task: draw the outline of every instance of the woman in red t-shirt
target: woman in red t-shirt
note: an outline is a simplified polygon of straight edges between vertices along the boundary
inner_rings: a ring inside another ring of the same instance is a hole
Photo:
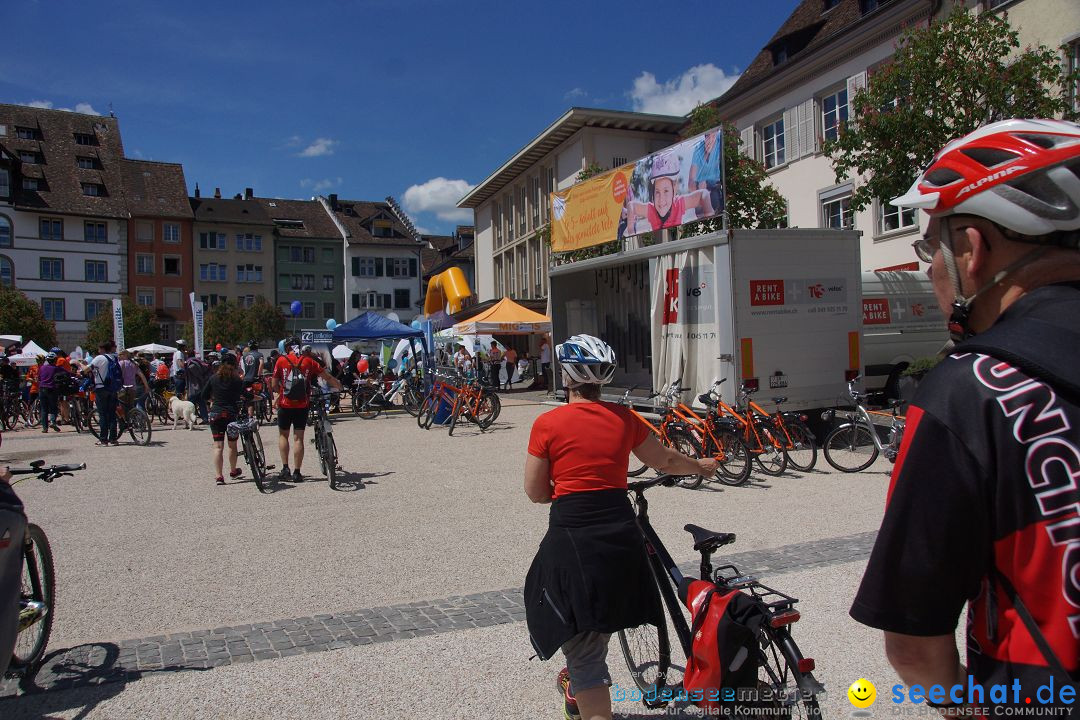
[[[568,404],[538,417],[532,428],[525,468],[525,492],[534,503],[551,503],[548,529],[528,573],[524,591],[530,639],[540,658],[547,659],[561,648],[568,662],[559,675],[567,716],[611,718],[610,675],[605,662],[610,635],[622,629],[663,622],[662,608],[627,492],[627,467],[630,453],[661,472],[710,476],[718,469],[716,459],[693,459],[662,445],[625,407],[599,400],[601,386],[611,381],[616,367],[615,353],[606,343],[592,336],[578,334],[555,348],[569,396]]]

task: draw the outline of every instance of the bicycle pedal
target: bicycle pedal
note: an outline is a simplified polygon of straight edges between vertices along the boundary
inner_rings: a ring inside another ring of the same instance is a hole
[[[264,470],[272,470],[276,468],[276,466],[271,464],[272,465],[266,465],[264,466]]]

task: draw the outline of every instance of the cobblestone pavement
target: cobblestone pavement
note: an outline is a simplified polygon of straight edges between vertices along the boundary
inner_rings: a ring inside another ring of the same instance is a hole
[[[126,640],[116,643],[91,643],[51,652],[35,677],[21,682],[11,677],[0,684],[0,697],[132,680],[147,672],[198,670],[412,638],[523,621],[525,616],[521,587],[330,614],[326,614]],[[877,533],[865,532],[851,535],[723,556],[721,562],[734,564],[743,571],[760,576],[815,569],[867,559]],[[694,573],[698,563],[691,561],[682,564],[683,572]]]

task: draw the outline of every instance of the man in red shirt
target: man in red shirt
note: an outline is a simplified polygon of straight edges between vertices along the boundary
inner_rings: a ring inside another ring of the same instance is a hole
[[[294,461],[291,476],[293,482],[302,482],[301,468],[304,455],[304,436],[310,403],[311,389],[320,377],[337,390],[343,389],[340,382],[326,371],[315,359],[300,352],[300,340],[292,337],[286,344],[290,349],[289,353],[278,358],[273,370],[272,387],[277,396],[279,434],[278,445],[282,466],[280,477],[287,480],[290,476],[289,457],[289,428],[292,427],[293,457]]]

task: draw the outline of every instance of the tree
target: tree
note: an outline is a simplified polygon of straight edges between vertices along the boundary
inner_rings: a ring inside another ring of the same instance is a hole
[[[41,306],[17,289],[7,286],[0,286],[0,333],[22,335],[24,342],[32,340],[46,349],[56,344],[56,328],[54,322],[46,319]]]
[[[211,307],[204,315],[204,344],[207,349],[211,349],[219,343],[229,347],[247,342],[251,337],[253,331],[250,314],[244,309],[233,303],[225,301]]]
[[[683,130],[683,138],[690,138],[722,124],[723,154],[725,181],[725,206],[729,227],[743,229],[783,227],[787,222],[787,208],[785,199],[768,181],[764,165],[740,151],[740,136],[735,126],[728,122],[722,122],[719,112],[713,105],[699,105],[691,112],[687,126]],[[681,229],[681,235],[689,236],[721,229],[721,218],[717,217],[688,224]]]
[[[891,62],[872,74],[867,87],[848,100],[853,119],[842,128],[837,139],[824,145],[824,152],[831,159],[838,183],[860,178],[851,199],[852,210],[862,210],[876,198],[889,199],[903,194],[944,144],[992,121],[1014,117],[1077,119],[1070,102],[1070,91],[1080,77],[1080,73],[1067,73],[1054,50],[1041,46],[1021,51],[1018,36],[1003,15],[987,12],[974,14],[958,4],[944,21],[906,31]]]
[[[275,342],[284,336],[286,331],[286,319],[280,308],[274,305],[262,296],[257,296],[252,307],[248,309],[250,326],[252,330],[250,339],[255,339],[260,342],[271,340]]]
[[[121,301],[124,320],[124,342],[127,347],[159,342],[161,331],[159,322],[156,318],[153,309],[140,305],[125,297]],[[110,303],[105,312],[98,313],[88,325],[87,347],[96,350],[100,343],[114,338],[112,308]]]

